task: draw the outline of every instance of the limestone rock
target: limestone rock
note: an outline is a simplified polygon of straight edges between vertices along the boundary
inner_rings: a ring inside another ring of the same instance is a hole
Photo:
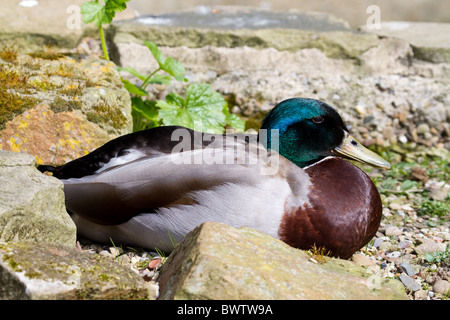
[[[292,9],[287,11],[279,11],[259,9],[248,6],[240,6],[220,5],[210,9],[206,7],[200,10],[196,9],[186,10],[158,15],[159,16],[140,16],[135,19],[144,25],[193,28],[212,29],[289,29],[323,31],[346,31],[350,29],[348,22],[333,15],[321,12],[310,12]]]
[[[348,21],[352,26],[356,27],[366,23],[370,14],[364,14],[368,9],[369,4],[378,4],[381,8],[381,13],[382,21],[389,21],[394,19],[406,21],[448,21],[448,13],[450,10],[450,4],[445,0],[417,1],[408,6],[403,2],[399,1],[387,1],[367,2],[359,0],[347,0],[343,3],[332,0],[311,1],[307,0],[285,1],[276,1],[270,0],[266,2],[261,2],[258,0],[245,1],[246,5],[255,7],[264,8],[268,10],[290,10],[295,9],[327,13],[331,13]],[[128,6],[137,9],[141,15],[152,15],[189,9],[196,7],[199,12],[210,12],[214,13],[217,8],[216,3],[224,3],[223,1],[211,1],[197,0],[169,2],[158,2],[159,5],[149,5],[152,3],[157,3],[155,0],[133,0]],[[227,3],[237,3],[229,1]]]
[[[6,123],[5,129],[0,132],[0,149],[18,152],[25,152],[36,157],[37,164],[62,164],[79,157],[83,156],[111,139],[111,136],[94,124],[86,120],[79,111],[55,113],[48,104],[40,104],[26,111],[22,114],[17,116],[12,120]]]
[[[405,274],[401,274],[399,277],[400,280],[406,288],[414,292],[420,290],[421,286],[420,284],[411,277]]]
[[[356,299],[406,299],[402,284],[395,280],[382,283],[378,289],[373,288],[370,276],[363,268],[350,261],[330,258],[324,258],[324,263],[314,263],[309,260],[310,256],[304,251],[295,249],[280,241],[249,228],[236,229],[226,225],[217,223],[204,223],[189,234],[185,238],[172,253],[161,269],[159,278],[160,292],[159,299]]]
[[[2,22],[0,26],[0,43],[3,40],[13,41],[23,48],[41,48],[45,45],[57,46],[70,48],[76,46],[83,34],[92,30],[98,29],[93,25],[87,25],[83,23],[80,13],[80,7],[84,0],[60,0],[57,2],[50,0],[42,0],[36,1],[36,6],[24,6],[19,4],[26,1],[2,0],[2,10],[0,14]],[[128,9],[117,14],[115,20],[134,18],[136,15],[132,9]]]
[[[447,119],[450,97],[448,63],[437,63],[417,59],[415,48],[408,40],[391,37],[380,37],[372,33],[341,31],[334,32],[300,29],[240,29],[163,26],[165,25],[147,26],[135,20],[111,25],[108,35],[110,41],[116,43],[115,62],[121,65],[132,67],[146,75],[159,67],[142,41],[152,38],[164,54],[180,61],[186,68],[189,81],[210,83],[213,88],[229,98],[229,103],[234,112],[250,118],[246,128],[258,129],[259,121],[253,120],[263,118],[267,111],[279,102],[289,97],[308,97],[326,101],[337,108],[348,126],[354,128],[352,134],[366,145],[376,144],[385,146],[412,141],[429,146],[443,146],[449,143]],[[150,99],[157,99],[171,92],[183,92],[186,84],[175,82],[156,94],[150,92]],[[426,134],[418,134],[416,128],[420,122],[432,129]],[[125,71],[122,76],[132,81],[137,80]]]
[[[415,247],[414,250],[420,255],[424,255],[428,253],[440,252],[445,250],[446,246],[446,244],[433,241],[427,241]]]
[[[226,29],[212,29],[185,27],[168,27],[158,26],[150,28],[136,20],[110,25],[107,38],[115,43],[128,43],[132,42],[139,43],[147,39],[157,39],[158,46],[199,48],[207,46],[232,48],[241,47],[251,47],[259,49],[272,48],[282,51],[294,52],[306,48],[317,48],[324,52],[328,57],[335,58],[353,59],[379,43],[378,37],[372,34],[360,33],[345,31],[323,31],[319,32],[312,30],[290,29],[238,29],[234,30]],[[127,60],[121,59],[121,63],[125,64]]]
[[[51,300],[98,299],[147,299],[156,297],[156,292],[133,271],[111,260],[92,253],[78,251],[74,248],[52,245],[37,245],[29,243],[0,243],[0,276],[1,282],[0,291],[0,299]]]
[[[395,37],[406,40],[413,46],[414,54],[417,57],[424,60],[439,63],[445,62],[450,63],[450,41],[448,35],[450,31],[450,23],[444,23],[420,22],[398,21],[386,21],[381,23],[380,29],[369,29],[365,26],[362,27],[363,30],[377,34],[382,36]]]
[[[378,45],[368,50],[361,55],[361,62],[363,70],[369,73],[376,74],[381,74],[389,72],[402,72],[412,59],[413,53],[412,49],[407,41],[395,38],[385,38],[380,40]]]
[[[8,101],[0,111],[0,149],[4,150],[25,152],[36,157],[38,163],[53,164],[59,165],[84,155],[114,138],[131,132],[132,128],[130,95],[123,85],[114,64],[94,57],[84,58],[79,57],[69,58],[57,51],[51,50],[26,54],[17,53],[17,57],[4,63],[0,58],[0,85],[3,89],[0,93],[0,101]]]
[[[436,281],[436,282],[433,286],[433,291],[437,293],[444,294],[450,294],[450,283],[446,280],[442,280],[443,279]]]
[[[64,201],[63,184],[55,178],[44,175],[35,168],[35,160],[32,156],[22,153],[11,152],[0,150],[0,241],[31,241],[37,243],[48,243],[74,246],[76,241],[76,227],[65,208]]]

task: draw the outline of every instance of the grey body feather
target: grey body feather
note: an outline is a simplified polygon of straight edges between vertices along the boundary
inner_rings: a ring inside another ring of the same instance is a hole
[[[66,206],[71,213],[81,235],[94,240],[107,243],[112,239],[114,242],[167,251],[173,250],[173,241],[179,242],[190,231],[203,222],[210,221],[221,222],[237,227],[247,226],[276,237],[283,214],[290,208],[304,205],[309,188],[309,178],[303,170],[283,157],[273,152],[269,157],[261,157],[262,147],[258,147],[251,150],[233,149],[237,142],[233,141],[232,148],[207,148],[175,153],[146,156],[137,152],[135,156],[127,154],[127,158],[115,159],[116,165],[104,167],[97,174],[83,177],[63,180],[66,197]],[[202,159],[202,163],[191,163],[195,159]],[[214,163],[204,164],[211,159],[219,160]]]

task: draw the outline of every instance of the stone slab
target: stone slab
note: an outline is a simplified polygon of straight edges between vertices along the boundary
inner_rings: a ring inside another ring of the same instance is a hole
[[[66,211],[64,201],[63,184],[55,178],[44,175],[35,168],[35,160],[31,155],[0,150],[0,241],[16,242],[29,241],[36,243],[49,243],[75,247],[76,235],[76,227]]]
[[[435,62],[439,63],[443,62],[450,63],[450,39],[449,35],[450,31],[450,23],[415,22],[403,21],[385,21],[380,24],[380,28],[372,29],[368,29],[367,26],[362,26],[361,29],[367,32],[376,34],[380,36],[389,37],[396,37],[405,40],[411,44],[414,51],[415,57],[427,61]]]
[[[400,281],[394,280],[382,279],[370,274],[363,268],[350,261],[319,256],[314,262],[306,252],[293,248],[278,240],[249,228],[238,229],[219,223],[204,223],[189,234],[185,238],[172,253],[161,269],[159,278],[160,292],[159,299],[190,299],[195,300],[214,299],[245,299],[249,300],[272,299],[331,299],[405,299],[406,295]]]
[[[15,300],[67,300],[154,299],[156,295],[155,287],[148,284],[138,275],[129,269],[111,260],[89,252],[82,252],[74,248],[54,245],[38,245],[30,243],[0,243],[0,299]]]

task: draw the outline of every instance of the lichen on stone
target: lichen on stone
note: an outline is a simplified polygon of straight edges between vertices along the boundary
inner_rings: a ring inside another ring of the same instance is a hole
[[[145,284],[140,277],[124,267],[110,260],[91,253],[78,251],[70,247],[50,245],[37,245],[30,243],[5,243],[0,246],[0,269],[2,262],[6,263],[11,270],[24,276],[29,287],[33,291],[33,281],[45,281],[50,284],[55,283],[60,283],[61,291],[55,298],[72,299],[106,299],[111,298],[118,299],[147,299],[149,293]],[[30,292],[31,298],[51,298],[44,293]]]

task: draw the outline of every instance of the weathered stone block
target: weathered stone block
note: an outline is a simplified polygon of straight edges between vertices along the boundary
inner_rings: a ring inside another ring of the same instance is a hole
[[[22,153],[11,152],[0,150],[0,241],[31,241],[35,243],[48,243],[75,246],[76,238],[76,227],[65,208],[64,201],[63,184],[55,178],[44,175],[35,168],[35,160],[32,156]]]
[[[226,225],[217,223],[204,223],[193,231],[181,242],[162,267],[159,278],[160,290],[159,299],[326,299],[406,299],[403,287],[399,281],[395,280],[384,281],[380,278],[378,282],[363,268],[350,261],[324,257],[324,263],[313,263],[306,252],[293,248],[278,240],[249,228],[236,229]]]

